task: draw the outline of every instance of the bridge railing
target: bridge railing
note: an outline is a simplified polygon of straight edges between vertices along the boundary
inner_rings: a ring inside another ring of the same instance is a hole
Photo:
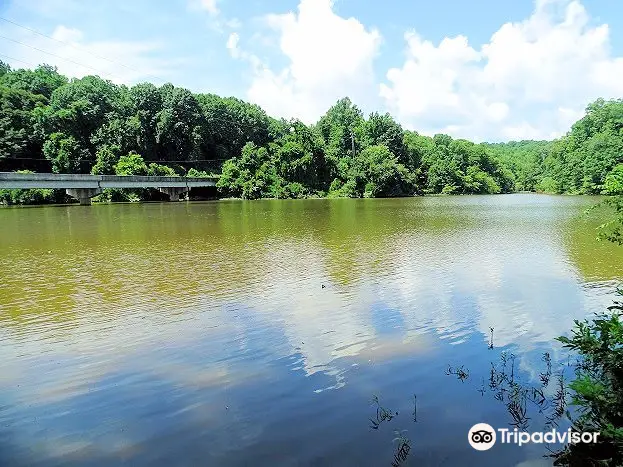
[[[109,188],[138,188],[191,187],[213,186],[218,179],[218,176],[198,177],[172,176],[127,176],[105,175],[71,174],[33,173],[0,172],[0,188],[10,189],[27,188],[96,188],[100,189]]]

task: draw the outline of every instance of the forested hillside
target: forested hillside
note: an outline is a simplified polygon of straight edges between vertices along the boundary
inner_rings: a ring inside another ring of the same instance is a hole
[[[197,175],[207,172],[222,173],[218,186],[221,195],[246,198],[330,196],[337,197],[381,197],[436,193],[453,194],[494,193],[529,190],[563,193],[598,193],[608,173],[623,160],[623,101],[598,101],[588,106],[586,116],[575,124],[567,136],[552,142],[528,141],[499,144],[476,144],[441,134],[429,137],[405,130],[388,114],[373,113],[366,117],[348,98],[341,99],[314,125],[308,126],[299,121],[278,120],[269,116],[259,107],[232,97],[224,98],[210,94],[199,94],[168,84],[159,87],[145,82],[131,87],[117,85],[95,76],[69,80],[51,67],[43,64],[34,70],[14,70],[0,61],[0,171],[15,170],[51,171],[62,173]],[[58,201],[64,194],[38,189],[36,197],[14,192],[0,194],[5,201],[22,202]],[[143,191],[138,197],[148,199],[150,191]]]
[[[582,194],[596,194],[602,191],[606,175],[618,164],[623,163],[623,99],[606,101],[601,98],[587,106],[585,116],[574,124],[567,135],[554,141],[526,141],[489,145],[490,149],[501,162],[512,170],[516,178],[517,189],[559,193]]]

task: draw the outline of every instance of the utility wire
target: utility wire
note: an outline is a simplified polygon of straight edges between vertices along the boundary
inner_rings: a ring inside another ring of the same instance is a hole
[[[124,80],[108,72],[105,72],[98,69],[55,54],[8,37],[0,35],[0,38],[16,43],[22,46],[30,48],[49,55],[59,59],[67,61],[79,66],[86,68],[105,75],[111,76],[124,82]],[[220,117],[211,116],[207,119],[216,120],[236,126],[241,127],[252,127],[252,123],[224,119]],[[17,59],[8,56],[0,53],[0,56],[35,67],[36,65]],[[73,45],[71,44],[40,33],[42,35],[49,38],[68,45]],[[18,24],[0,16],[0,19],[17,25]],[[125,68],[141,73],[138,70],[127,67]],[[38,32],[24,26],[23,28],[38,33]],[[99,58],[105,59],[114,63],[119,63],[106,59],[104,56]],[[161,78],[155,78],[165,81]],[[100,57],[95,54],[92,55]]]
[[[121,66],[127,69],[141,74],[142,72],[125,64],[101,55],[97,54],[86,48],[70,42],[59,39],[18,23],[12,20],[0,16],[0,20],[7,22],[28,31],[49,39],[72,47],[78,50],[81,50],[88,53],[93,56]],[[144,76],[154,78],[165,83],[170,81],[154,75],[148,74],[144,74]]]
[[[37,65],[19,59],[3,54],[0,53],[0,56],[10,60],[22,63],[29,66],[36,67]]]
[[[75,61],[55,54],[44,50],[39,48],[5,36],[0,35],[0,38],[13,42],[22,46],[27,47],[52,56],[59,59],[67,61],[82,67],[87,68],[99,73],[110,76],[119,80],[124,81],[116,76],[110,73],[102,71],[88,65],[83,64]]]

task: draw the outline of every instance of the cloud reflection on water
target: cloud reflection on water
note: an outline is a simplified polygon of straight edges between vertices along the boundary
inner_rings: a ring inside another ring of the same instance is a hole
[[[568,201],[533,202],[532,198],[475,197],[454,199],[329,201],[125,206],[97,206],[92,210],[72,211],[68,219],[34,227],[44,209],[0,212],[10,231],[0,257],[0,279],[9,292],[0,296],[0,399],[12,408],[1,416],[21,438],[56,440],[37,445],[41,456],[72,458],[137,456],[171,430],[200,429],[203,437],[213,436],[222,453],[228,451],[227,436],[236,436],[244,447],[269,442],[279,417],[300,424],[314,396],[342,410],[338,388],[365,400],[373,390],[416,383],[441,407],[433,388],[446,380],[442,369],[452,357],[487,364],[486,343],[492,325],[496,347],[512,347],[525,354],[542,349],[544,343],[567,331],[573,318],[581,318],[610,297],[613,275],[609,266],[599,278],[599,265],[574,266],[572,252],[579,249],[564,224],[576,207]],[[86,432],[107,434],[99,441],[81,441],[76,429],[78,415],[105,421],[107,411],[114,423],[108,427],[82,426]],[[34,425],[16,420],[36,409],[56,413]],[[170,416],[172,425],[149,431],[150,412],[160,422]],[[116,433],[115,422],[134,420],[134,432]],[[242,406],[245,400],[256,411],[266,403],[265,419]],[[582,286],[582,270],[591,270],[591,287]],[[458,405],[445,406],[449,417],[461,417]],[[522,370],[535,374],[528,359],[520,359]],[[324,422],[315,420],[309,430],[328,430]],[[326,422],[339,425],[337,412],[328,412]],[[269,414],[271,404],[283,404],[278,414]],[[221,430],[222,434],[205,434],[206,427]],[[430,383],[417,379],[430,374]],[[343,426],[355,430],[345,418]]]

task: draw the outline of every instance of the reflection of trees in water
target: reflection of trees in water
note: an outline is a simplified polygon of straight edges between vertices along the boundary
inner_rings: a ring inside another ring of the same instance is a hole
[[[545,428],[549,429],[554,426],[558,426],[558,422],[565,413],[567,397],[564,375],[562,369],[554,378],[554,392],[553,396],[548,395],[552,389],[551,384],[552,373],[551,356],[547,351],[541,356],[546,368],[539,375],[540,385],[534,385],[524,382],[516,376],[515,369],[516,356],[511,353],[502,352],[498,365],[492,362],[487,386],[484,381],[479,391],[483,396],[490,391],[493,395],[494,399],[504,404],[512,420],[509,424],[516,429],[527,430],[531,419],[529,415],[529,403],[546,419]]]
[[[605,241],[597,241],[599,226],[611,218],[611,213],[605,208],[598,208],[585,213],[580,213],[561,224],[561,235],[567,255],[583,280],[587,282],[599,282],[617,280],[623,277],[623,251],[618,245]],[[588,204],[587,208],[592,205]]]

